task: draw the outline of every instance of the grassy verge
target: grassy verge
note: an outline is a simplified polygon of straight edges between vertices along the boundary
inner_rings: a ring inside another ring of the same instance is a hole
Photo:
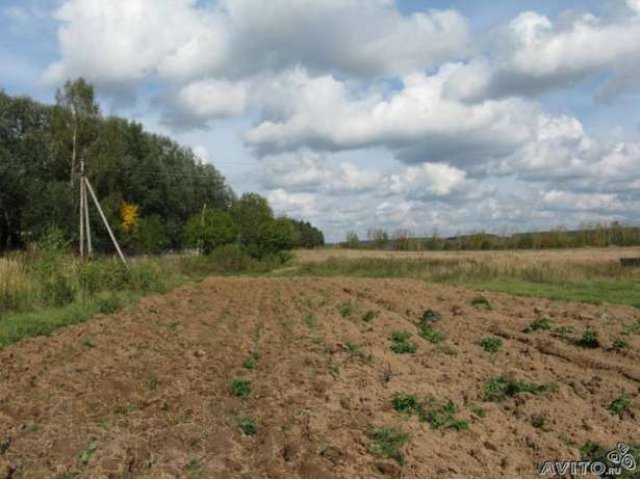
[[[24,338],[49,334],[58,328],[82,322],[99,313],[109,313],[136,302],[139,298],[150,293],[162,293],[185,283],[199,281],[210,275],[248,274],[260,275],[282,265],[282,258],[275,258],[259,261],[249,258],[244,252],[224,247],[219,251],[204,257],[184,256],[146,257],[133,259],[126,269],[116,259],[105,258],[82,261],[60,249],[53,249],[34,256],[18,254],[0,259],[0,349]]]
[[[284,271],[280,275],[295,276],[346,276],[376,278],[412,278],[437,283],[483,289],[527,296],[592,303],[608,302],[629,305],[640,308],[640,273],[638,269],[621,267],[617,262],[558,262],[517,259],[507,255],[494,257],[479,257],[475,259],[431,259],[349,258],[331,257],[323,261],[298,263],[297,268]]]

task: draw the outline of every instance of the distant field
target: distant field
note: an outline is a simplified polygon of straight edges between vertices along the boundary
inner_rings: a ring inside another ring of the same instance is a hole
[[[640,269],[620,266],[619,258],[640,256],[640,248],[588,248],[559,250],[408,252],[338,249],[302,250],[296,252],[293,267],[282,271],[282,275],[327,276],[343,276],[381,278],[413,278],[427,281],[558,300],[568,300],[595,303],[609,302],[640,307]]]

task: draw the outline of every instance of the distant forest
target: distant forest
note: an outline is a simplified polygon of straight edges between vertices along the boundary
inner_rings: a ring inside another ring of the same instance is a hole
[[[93,86],[81,79],[68,83],[57,92],[55,106],[44,105],[25,97],[12,97],[0,92],[0,251],[24,248],[31,242],[36,241],[52,228],[62,232],[72,246],[78,244],[78,170],[83,159],[86,173],[118,238],[129,253],[158,253],[202,244],[205,240],[197,235],[205,235],[212,229],[198,229],[200,223],[196,219],[220,221],[211,211],[231,215],[234,204],[240,201],[217,169],[212,165],[200,162],[189,148],[182,147],[167,137],[145,132],[139,123],[116,117],[103,117],[95,100]],[[282,233],[282,221],[286,220],[287,242],[297,246],[311,247],[324,244],[323,233],[306,221],[276,218],[264,198],[249,193],[241,207],[252,208],[256,205],[268,214],[260,218],[271,223],[261,230],[267,235]],[[94,248],[99,251],[111,251],[111,244],[95,210],[91,220]],[[242,236],[242,229],[234,224],[230,230],[237,236]],[[193,226],[191,234],[186,230],[190,220]],[[239,215],[248,215],[237,208]],[[212,241],[211,247],[221,246]]]
[[[340,244],[345,248],[381,249],[413,251],[424,250],[490,250],[568,248],[620,246],[640,246],[640,227],[613,222],[612,223],[589,226],[574,230],[556,229],[548,231],[516,233],[507,235],[498,235],[483,232],[449,237],[441,237],[435,234],[429,237],[417,237],[407,230],[399,230],[389,235],[385,229],[369,229],[366,239],[361,239],[353,232],[348,232],[345,241]]]

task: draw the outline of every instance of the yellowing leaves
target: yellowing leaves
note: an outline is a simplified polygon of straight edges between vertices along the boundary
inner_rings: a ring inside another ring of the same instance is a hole
[[[131,203],[123,202],[120,207],[120,212],[121,224],[124,230],[130,233],[136,229],[138,221],[139,213],[139,206],[135,204]]]

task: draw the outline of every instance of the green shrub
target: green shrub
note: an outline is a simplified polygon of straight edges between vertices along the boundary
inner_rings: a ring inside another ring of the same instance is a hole
[[[378,428],[373,428],[369,433],[372,443],[370,448],[371,452],[382,457],[394,459],[400,464],[404,464],[404,457],[400,449],[407,443],[409,438],[407,434],[393,427],[382,427]]]
[[[225,272],[239,272],[249,270],[252,265],[252,261],[249,255],[237,244],[229,244],[215,249],[210,255],[210,258],[219,270]]]
[[[608,405],[608,410],[616,414],[620,414],[624,412],[629,410],[631,403],[631,399],[626,393],[621,395],[613,401]]]
[[[419,336],[433,344],[437,344],[442,342],[447,339],[445,333],[440,330],[433,328],[429,326],[420,326],[418,331]]]
[[[590,329],[586,329],[576,343],[580,346],[587,348],[597,348],[601,345],[597,337],[597,332]]]
[[[75,292],[66,277],[59,273],[56,273],[42,283],[42,295],[45,302],[52,306],[60,307],[72,303],[75,298]]]
[[[620,352],[624,350],[629,348],[629,343],[623,339],[619,338],[616,338],[612,343],[611,350],[612,350],[616,352]]]
[[[484,401],[500,402],[509,397],[522,393],[527,393],[538,394],[553,391],[557,388],[554,384],[540,384],[528,383],[506,376],[490,378],[485,384],[484,389]]]
[[[363,316],[362,319],[365,323],[369,323],[374,320],[377,314],[373,311],[372,310],[368,310]]]
[[[392,342],[391,349],[394,352],[400,354],[410,354],[415,353],[417,349],[417,345],[408,341],[411,336],[411,333],[404,331],[393,331],[390,338]]]
[[[354,310],[354,308],[353,304],[349,301],[341,304],[339,308],[341,316],[346,319],[347,318],[351,316]]]
[[[239,378],[234,380],[231,386],[231,394],[236,397],[241,398],[247,398],[250,394],[252,390],[252,386],[250,380]]]
[[[257,432],[257,426],[255,420],[251,417],[241,417],[236,420],[236,424],[243,434],[247,436],[254,436]]]
[[[214,210],[210,208],[206,208],[201,212],[192,216],[188,221],[185,227],[185,234],[188,246],[199,249],[206,254],[210,253],[217,248],[233,243],[236,239],[238,234],[238,228],[228,213]]]
[[[457,431],[463,430],[468,428],[468,422],[465,420],[456,419],[455,416],[457,409],[454,403],[450,400],[443,405],[435,406],[422,412],[421,413],[421,420],[427,421],[432,429],[435,430],[442,428],[451,428]]]
[[[492,354],[497,353],[501,348],[503,344],[502,339],[495,337],[490,337],[486,338],[483,338],[476,343],[483,348],[485,352]]]
[[[116,311],[120,308],[121,304],[120,300],[114,295],[109,295],[111,296],[97,298],[96,302],[97,302],[99,312],[104,314],[108,314],[112,313]]]
[[[529,333],[542,330],[549,330],[553,327],[553,322],[548,318],[538,318],[531,323],[524,331],[525,333]]]
[[[479,309],[486,310],[492,310],[492,306],[490,302],[486,297],[482,296],[477,296],[472,299],[471,304],[475,307]]]
[[[421,324],[426,324],[429,322],[437,322],[441,320],[442,316],[437,312],[431,309],[428,309],[423,312],[423,314],[421,318]]]
[[[415,395],[399,392],[394,394],[391,402],[393,407],[397,412],[409,414],[416,414],[420,413],[422,406],[420,402]]]
[[[254,370],[257,365],[257,360],[253,357],[249,357],[244,360],[242,364],[242,367],[249,370]]]

